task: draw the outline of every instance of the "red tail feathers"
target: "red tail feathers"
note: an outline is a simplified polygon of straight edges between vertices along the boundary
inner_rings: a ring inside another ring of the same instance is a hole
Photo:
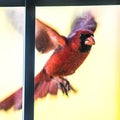
[[[13,106],[14,106],[15,111],[16,109],[20,109],[22,106],[22,88],[21,88],[14,93],[1,102],[0,103],[0,109],[8,110],[9,109]]]
[[[58,82],[54,80],[50,80],[52,79],[44,72],[44,70],[40,72],[35,78],[35,82],[34,85],[35,83],[34,89],[35,87],[34,92],[34,98],[36,99],[40,97],[45,97],[48,93],[53,94],[57,94],[58,86]],[[8,110],[9,109],[13,106],[15,110],[23,108],[22,107],[22,88],[21,88],[14,93],[8,97],[4,100],[0,102],[0,109]]]
[[[62,92],[66,94],[67,96],[69,91],[69,90],[73,90],[75,92],[77,91],[72,87],[71,87],[69,83],[65,78],[59,77],[52,77],[47,74],[46,73],[43,69],[35,78],[34,87],[34,98],[35,100],[40,97],[40,98],[44,97],[49,93],[55,95],[56,95],[59,88],[63,91]],[[0,102],[0,109],[8,110],[9,109],[12,107],[14,107],[15,110],[21,109],[22,107],[22,87],[19,89],[14,93],[8,97],[4,100]]]
[[[35,88],[34,95],[34,99],[37,99],[38,97],[42,97],[41,98],[46,96],[48,93],[53,94],[57,94],[58,86],[58,82],[54,80],[52,80],[52,78],[46,74],[46,73],[43,69],[35,78],[35,83],[34,90]]]

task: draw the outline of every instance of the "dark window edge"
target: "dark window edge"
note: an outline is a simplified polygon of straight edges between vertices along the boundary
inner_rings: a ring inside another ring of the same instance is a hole
[[[120,5],[120,0],[35,0],[35,6],[82,6],[97,5]],[[17,7],[21,6],[25,6],[25,1],[23,0],[8,0],[10,1],[4,0],[0,0],[0,5],[1,7],[5,7],[9,6],[14,7],[19,6]]]

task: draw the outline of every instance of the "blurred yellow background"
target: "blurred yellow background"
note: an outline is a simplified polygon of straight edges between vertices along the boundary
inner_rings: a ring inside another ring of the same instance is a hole
[[[78,91],[75,95],[72,91],[67,98],[65,95],[63,95],[60,90],[58,95],[54,97],[49,95],[43,99],[39,99],[35,102],[35,106],[34,113],[35,120],[74,120],[120,120],[120,73],[119,75],[120,67],[119,69],[120,61],[120,25],[120,6],[85,6],[67,7],[36,7],[36,17],[40,19],[47,24],[48,24],[56,30],[62,35],[67,36],[70,32],[70,28],[73,20],[76,16],[80,16],[84,11],[90,10],[94,15],[98,25],[97,29],[94,35],[96,43],[95,46],[93,46],[90,54],[85,61],[74,74],[68,77],[71,83]],[[15,27],[11,23],[6,14],[6,8],[0,8],[0,15],[1,19],[0,26],[0,79],[0,100],[2,100],[11,93],[15,91],[19,87],[22,85],[23,73],[23,34],[19,33]],[[14,111],[12,109],[6,112],[2,110],[0,112],[0,120],[22,120],[22,110]],[[52,53],[42,55],[35,50],[35,74],[37,74],[51,54]]]

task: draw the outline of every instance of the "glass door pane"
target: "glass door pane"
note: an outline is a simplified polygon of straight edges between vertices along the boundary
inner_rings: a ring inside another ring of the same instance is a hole
[[[120,23],[119,25],[120,17],[120,6],[74,6],[68,7],[63,6],[59,7],[36,7],[36,17],[47,25],[51,27],[61,35],[66,37],[70,34],[72,22],[75,18],[80,16],[87,11],[91,11],[97,22],[97,28],[94,34],[94,38],[96,43],[93,47],[89,55],[83,64],[77,69],[75,73],[69,76],[64,76],[68,79],[72,86],[74,86],[77,91],[75,94],[72,90],[69,94],[69,97],[64,94],[59,90],[57,96],[54,96],[49,94],[45,95],[47,97],[37,99],[35,102],[35,120],[49,120],[47,119],[56,120],[113,120],[118,120],[120,107],[118,107],[120,103],[118,99],[120,98],[119,92],[120,81],[119,83],[120,77],[118,71],[118,67],[120,64],[118,60],[119,56],[120,46],[119,41],[120,37],[119,33],[120,29]],[[35,74],[37,75],[41,70],[51,55],[53,51],[43,54],[36,49],[35,58]],[[43,40],[48,37],[54,37],[45,32],[49,30],[44,27],[38,28],[43,30],[39,31],[44,33],[44,36],[40,38]],[[67,54],[63,60],[68,59]],[[53,72],[52,68],[47,72]],[[62,63],[58,69],[59,69],[63,66]],[[44,86],[43,93],[46,89]],[[75,64],[73,61],[71,64]],[[56,62],[60,62],[58,61],[55,59]],[[55,77],[54,75],[50,78]],[[76,56],[76,60],[77,58],[79,56]],[[62,62],[65,64],[67,63]],[[44,46],[43,47],[44,50]]]
[[[24,25],[25,12],[25,8],[23,7],[1,7],[0,10],[0,16],[1,20],[0,25],[0,75],[1,73],[0,78],[0,102],[6,98],[17,90],[22,86],[23,82],[23,59],[23,51],[24,29],[25,23]],[[15,96],[16,102],[16,106],[12,106],[9,110],[5,111],[6,110],[0,110],[0,119],[3,120],[22,120],[22,110],[14,111],[16,108],[21,106],[17,100],[22,98],[18,96]],[[9,108],[8,106],[13,103],[9,103],[7,107],[5,108],[7,109]],[[20,93],[19,95],[21,95]]]

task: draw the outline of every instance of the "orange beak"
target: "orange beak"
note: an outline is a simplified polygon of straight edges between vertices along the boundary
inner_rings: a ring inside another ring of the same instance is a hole
[[[95,45],[95,41],[93,37],[94,36],[92,36],[88,37],[85,41],[85,45]]]

